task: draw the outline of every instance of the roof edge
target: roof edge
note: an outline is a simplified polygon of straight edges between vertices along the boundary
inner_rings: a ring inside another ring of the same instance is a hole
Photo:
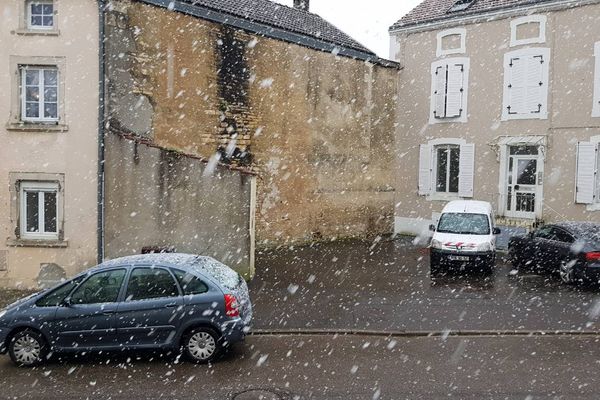
[[[600,0],[555,0],[542,3],[531,1],[519,6],[497,7],[484,11],[467,13],[468,12],[453,16],[451,15],[433,19],[422,22],[416,22],[403,25],[396,23],[389,27],[388,31],[390,34],[399,33],[408,33],[431,30],[461,23],[476,23],[482,20],[488,21],[496,19],[500,19],[520,14],[525,10],[546,11],[555,11],[600,3]]]
[[[178,12],[213,22],[223,24],[268,38],[279,40],[324,52],[334,53],[339,56],[365,61],[383,67],[390,68],[401,69],[400,64],[394,61],[384,59],[379,57],[374,53],[369,53],[337,43],[327,41],[295,32],[253,21],[212,9],[199,5],[193,5],[171,0],[136,0],[143,3]]]

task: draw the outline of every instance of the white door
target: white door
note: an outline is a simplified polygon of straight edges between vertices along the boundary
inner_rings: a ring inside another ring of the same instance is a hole
[[[535,219],[540,210],[542,197],[542,182],[543,160],[540,156],[538,146],[519,145],[521,146],[508,146],[507,156],[506,193],[506,216],[512,218]]]

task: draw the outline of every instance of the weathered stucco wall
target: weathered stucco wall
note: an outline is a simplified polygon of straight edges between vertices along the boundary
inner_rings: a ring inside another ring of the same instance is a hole
[[[494,207],[498,207],[500,187],[500,160],[496,143],[500,136],[540,135],[547,138],[543,184],[543,221],[550,222],[564,220],[581,220],[600,221],[600,212],[587,210],[585,205],[575,204],[576,146],[578,141],[586,141],[600,132],[600,119],[591,117],[594,80],[594,43],[600,39],[600,5],[590,5],[559,11],[538,13],[547,17],[545,43],[510,48],[510,22],[519,16],[466,25],[466,53],[456,57],[470,57],[468,104],[468,122],[430,124],[431,63],[436,60],[436,30],[392,37],[392,48],[403,67],[400,81],[398,106],[402,113],[398,121],[396,157],[398,170],[403,172],[396,175],[396,216],[424,222],[417,227],[426,228],[433,213],[440,212],[446,201],[430,201],[417,194],[419,161],[419,145],[436,138],[461,138],[475,145],[474,198],[491,202]],[[548,118],[541,120],[519,120],[501,121],[503,95],[504,53],[525,47],[539,47],[550,48],[551,54],[549,73]]]
[[[132,90],[140,98],[124,104],[122,96],[112,101],[120,107],[130,107],[133,114],[139,113],[137,105],[151,104],[155,112],[144,134],[159,145],[251,168],[258,172],[257,239],[263,246],[325,238],[374,235],[392,232],[393,223],[393,152],[397,71],[279,41],[256,36],[189,16],[134,2],[119,1],[110,16],[118,28],[115,32],[129,44],[112,52],[116,64],[128,64],[134,68]]]
[[[254,252],[251,234],[251,198],[255,176],[220,168],[213,171],[203,161],[177,153],[135,142],[112,133],[106,138],[106,208],[105,257],[111,258],[140,253],[143,247],[172,248],[180,252],[209,255],[225,263],[247,277],[253,274]]]

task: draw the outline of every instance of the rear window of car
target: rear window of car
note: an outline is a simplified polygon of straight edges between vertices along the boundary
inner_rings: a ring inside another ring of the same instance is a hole
[[[194,275],[181,270],[172,269],[172,271],[176,277],[185,295],[193,295],[205,293],[208,291],[208,287],[201,279]]]
[[[439,221],[437,231],[441,233],[463,234],[476,235],[486,235],[490,234],[490,225],[488,216],[484,214],[462,213],[443,213]]]

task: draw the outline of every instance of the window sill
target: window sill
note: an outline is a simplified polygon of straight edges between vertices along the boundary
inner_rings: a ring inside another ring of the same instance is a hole
[[[42,239],[38,240],[34,239],[8,239],[6,244],[10,247],[33,247],[56,248],[64,248],[68,247],[68,241],[64,240],[56,240]]]
[[[467,123],[468,121],[466,117],[464,116],[460,116],[462,117],[443,118],[439,118],[431,117],[429,123],[430,125],[437,124],[461,123]]]
[[[595,204],[590,204],[586,205],[586,210],[589,211],[600,211],[600,203],[593,203]]]
[[[427,196],[426,199],[429,201],[447,201],[460,200],[463,198],[457,195],[459,194],[447,194],[435,193],[437,194],[432,194]]]
[[[69,130],[68,125],[47,123],[38,123],[23,122],[19,123],[8,123],[5,128],[10,131],[31,132],[65,132]]]
[[[36,30],[38,29],[18,29],[13,32],[18,35],[29,36],[58,36],[60,35],[60,31],[56,29],[50,29],[46,30],[42,29]]]

